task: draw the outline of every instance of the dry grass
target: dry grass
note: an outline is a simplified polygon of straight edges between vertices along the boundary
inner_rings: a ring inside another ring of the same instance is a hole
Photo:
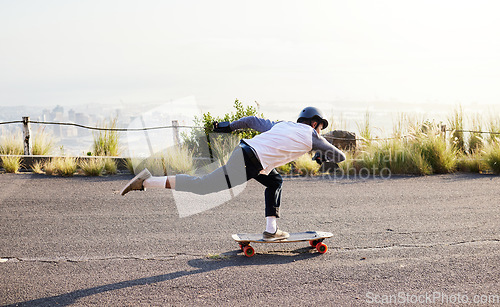
[[[475,152],[471,154],[463,154],[458,157],[457,162],[457,171],[471,173],[480,173],[488,168],[484,161],[483,154],[480,152]]]
[[[225,135],[219,135],[216,137],[211,139],[211,144],[213,153],[215,158],[219,160],[222,165],[226,164],[229,158],[233,151],[239,143],[240,139],[230,134]]]
[[[2,131],[0,138],[0,155],[23,155],[24,151],[21,132],[11,133],[13,132]]]
[[[292,167],[292,163],[287,163],[287,164],[280,166],[279,166],[275,169],[281,174],[286,176],[288,175],[292,175],[293,172]]]
[[[50,155],[53,151],[55,147],[55,141],[51,134],[47,133],[44,128],[39,128],[36,133],[34,133],[32,141],[32,146],[31,151],[32,155]]]
[[[103,162],[104,162],[104,169],[106,173],[106,174],[111,175],[117,174],[118,169],[115,160],[110,158],[106,158]]]
[[[19,156],[3,156],[2,158],[1,156],[2,164],[2,165],[6,172],[11,173],[17,173],[21,167],[22,166],[21,161],[21,157]]]
[[[44,173],[43,169],[44,165],[44,163],[40,161],[38,161],[34,163],[31,168],[34,173],[38,174],[42,174]]]
[[[135,174],[134,165],[134,160],[136,159],[128,158],[125,161],[125,165],[128,170],[131,174]]]
[[[161,158],[165,174],[171,175],[176,174],[193,174],[195,170],[195,166],[193,158],[193,152],[186,147],[171,147],[163,154]]]
[[[299,175],[304,176],[312,176],[318,174],[320,169],[320,165],[313,160],[312,161],[312,156],[310,153],[306,153],[297,159],[293,161],[295,168],[296,171]]]
[[[102,130],[94,133],[93,154],[95,156],[117,156],[120,154],[119,135],[117,131]],[[109,122],[104,121],[102,124],[102,128],[109,128],[114,129],[117,125],[117,118],[109,119]]]
[[[59,157],[51,159],[45,163],[43,169],[47,175],[58,175],[68,177],[73,176],[77,170],[78,165],[77,164],[77,159],[73,157]]]
[[[484,160],[486,164],[492,172],[496,174],[500,174],[500,142],[494,142],[487,147],[484,152]]]
[[[105,164],[103,160],[99,158],[92,158],[88,159],[83,159],[79,162],[79,166],[83,172],[86,176],[101,176],[103,173],[105,166]]]
[[[452,130],[450,142],[459,152],[466,153],[464,133],[460,130],[464,130],[464,118],[462,106],[458,106],[453,112],[452,116],[448,118],[448,120],[451,130]]]

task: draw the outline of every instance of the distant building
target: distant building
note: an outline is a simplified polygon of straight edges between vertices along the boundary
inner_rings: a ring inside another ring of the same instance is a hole
[[[75,111],[72,109],[68,111],[68,120],[71,122],[75,122],[76,117],[75,116]]]
[[[90,117],[84,113],[75,113],[75,123],[82,125],[88,126],[90,122]],[[77,132],[77,136],[87,136],[91,134],[91,131],[87,129],[82,128],[78,128]]]
[[[63,137],[63,126],[59,125],[53,125],[53,127],[54,135],[59,138]],[[63,113],[58,111],[59,112],[53,112],[53,121],[58,122],[63,122],[64,120],[64,115]],[[54,110],[56,110],[55,108]]]
[[[42,112],[42,121],[51,121],[53,120],[50,110],[46,109],[45,108]]]
[[[53,110],[52,112],[55,113],[63,113],[64,115],[64,107],[57,105]]]

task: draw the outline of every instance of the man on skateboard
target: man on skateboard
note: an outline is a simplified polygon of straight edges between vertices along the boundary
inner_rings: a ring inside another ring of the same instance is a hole
[[[214,123],[214,132],[228,133],[239,129],[250,128],[262,133],[251,139],[243,139],[233,152],[227,163],[209,174],[200,177],[181,174],[174,176],[153,177],[147,169],[143,170],[128,183],[119,194],[124,195],[130,191],[157,187],[195,193],[201,195],[217,192],[242,184],[247,180],[254,179],[265,186],[265,205],[266,229],[263,234],[263,239],[267,241],[281,240],[289,237],[288,233],[278,229],[276,220],[279,216],[279,211],[281,199],[282,177],[274,168],[292,161],[312,150],[318,151],[315,158],[318,163],[329,161],[337,163],[345,160],[345,155],[320,135],[320,131],[328,126],[328,122],[319,109],[312,107],[306,107],[300,113],[296,123],[287,121],[275,122],[253,116],[242,118],[233,122]],[[247,176],[231,176],[231,174],[245,172]],[[242,155],[245,163],[238,163],[238,158]],[[219,180],[223,177],[227,180]]]

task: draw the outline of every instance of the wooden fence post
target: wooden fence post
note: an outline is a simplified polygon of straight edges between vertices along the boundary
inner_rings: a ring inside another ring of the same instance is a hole
[[[441,126],[441,132],[444,140],[446,143],[446,126],[447,125],[443,124]]]
[[[179,126],[178,120],[172,120],[173,132],[174,132],[173,136],[175,145],[178,146],[180,145]]]
[[[30,136],[30,132],[29,117],[23,117],[22,119],[23,125],[23,129],[24,149],[24,155],[30,155],[31,141]]]

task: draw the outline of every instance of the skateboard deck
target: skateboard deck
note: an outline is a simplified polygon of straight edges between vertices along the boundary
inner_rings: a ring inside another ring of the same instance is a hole
[[[294,242],[309,241],[310,245],[315,248],[321,253],[326,253],[328,248],[326,244],[322,243],[324,239],[329,238],[333,236],[333,234],[329,232],[307,231],[308,232],[290,233],[289,237],[285,239],[271,241],[267,241],[263,240],[262,234],[233,234],[232,237],[235,241],[239,243],[240,247],[244,253],[246,257],[251,257],[255,254],[255,250],[250,245],[250,243],[289,243]]]

